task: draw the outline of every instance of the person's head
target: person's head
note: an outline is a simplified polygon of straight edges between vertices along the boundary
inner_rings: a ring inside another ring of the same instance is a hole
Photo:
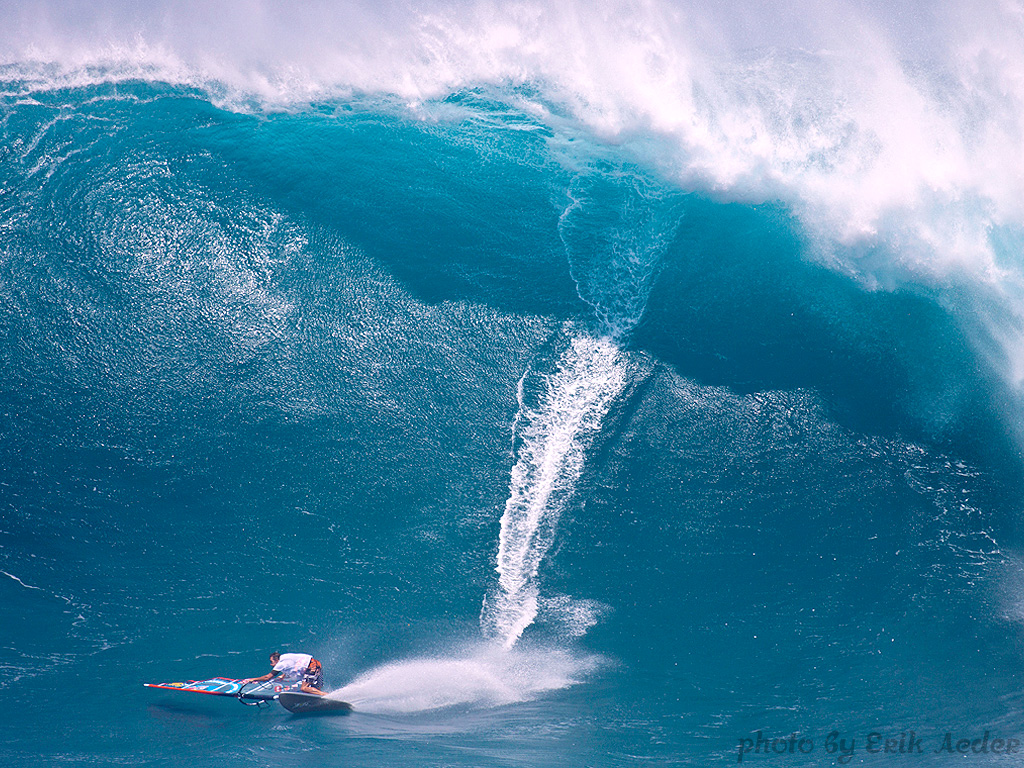
[[[279,651],[275,651],[270,654],[269,659],[272,665],[276,665],[279,660],[281,655]]]

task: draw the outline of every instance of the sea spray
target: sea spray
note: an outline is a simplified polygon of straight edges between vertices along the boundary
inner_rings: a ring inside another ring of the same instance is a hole
[[[599,657],[575,655],[564,649],[539,647],[519,648],[507,651],[490,643],[481,643],[456,650],[444,655],[409,659],[379,666],[364,673],[345,686],[328,694],[333,698],[350,702],[359,711],[379,714],[420,712],[452,707],[480,708],[497,706],[530,700],[546,692],[563,688],[575,683],[600,663]]]

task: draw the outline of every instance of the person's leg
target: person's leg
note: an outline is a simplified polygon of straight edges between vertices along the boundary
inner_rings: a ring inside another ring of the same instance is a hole
[[[318,695],[325,695],[323,689],[323,679],[322,666],[318,660],[312,659],[307,669],[302,682],[301,691]]]

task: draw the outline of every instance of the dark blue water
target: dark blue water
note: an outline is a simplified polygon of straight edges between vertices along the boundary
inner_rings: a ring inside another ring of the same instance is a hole
[[[888,765],[909,757],[867,750],[869,733],[919,735],[928,764],[964,758],[939,750],[943,737],[1022,739],[1021,394],[1016,376],[1021,228],[996,187],[974,186],[911,205],[847,188],[849,158],[886,170],[885,132],[868,120],[821,158],[736,173],[728,158],[658,125],[609,128],[609,105],[576,104],[547,79],[462,84],[414,101],[390,89],[322,93],[286,106],[225,80],[198,86],[155,68],[128,76],[109,63],[66,68],[8,57],[0,105],[0,413],[0,710],[7,763],[47,765],[602,766],[735,764],[743,738],[812,738],[808,753],[747,754],[745,764],[832,765],[828,733],[854,740],[853,763]],[[357,707],[350,717],[316,719],[141,686],[145,682],[262,674],[273,649],[312,653],[324,663],[328,688]],[[879,204],[871,233],[827,229],[835,214]],[[959,233],[987,232],[979,251],[942,238],[940,223],[955,213]],[[720,95],[705,94],[693,108],[730,137]],[[975,89],[976,119],[1006,129]],[[988,750],[971,764],[1014,764]]]

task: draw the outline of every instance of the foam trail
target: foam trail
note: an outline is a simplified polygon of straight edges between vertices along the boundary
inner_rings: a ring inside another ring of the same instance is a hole
[[[527,375],[520,381],[517,432],[519,451],[511,473],[510,494],[502,516],[497,559],[498,586],[487,599],[480,619],[485,634],[500,641],[507,648],[511,648],[537,616],[539,592],[536,581],[539,566],[552,543],[558,518],[582,473],[589,438],[600,429],[605,416],[627,382],[627,364],[621,351],[609,339],[577,334],[562,355],[553,374],[541,377],[543,390],[535,407],[527,404]]]
[[[567,192],[570,202],[559,218],[558,230],[569,260],[571,273],[581,299],[591,306],[603,332],[617,339],[629,333],[642,319],[662,256],[677,229],[680,214],[675,205],[678,196],[642,175],[619,167],[598,167],[575,176]]]
[[[594,623],[604,608],[589,601],[573,601],[566,597],[540,599],[537,577],[540,564],[551,546],[561,512],[572,495],[584,468],[585,455],[591,436],[600,431],[606,415],[628,381],[627,358],[617,345],[642,319],[663,254],[676,231],[680,214],[675,204],[679,196],[627,166],[603,160],[579,171],[567,190],[568,202],[557,225],[580,298],[592,308],[602,336],[576,335],[561,356],[552,375],[540,376],[538,402],[528,403],[530,371],[520,382],[516,437],[518,450],[510,481],[510,494],[502,517],[497,561],[498,587],[486,598],[480,622],[485,633],[510,649],[541,612],[557,618],[569,635],[578,636]]]
[[[30,585],[26,583],[16,576],[12,574],[2,570],[0,570],[0,574],[7,576],[11,579],[15,581],[23,587],[27,589],[34,590],[41,590],[41,588],[36,586]]]
[[[388,664],[369,670],[344,687],[330,693],[329,697],[349,702],[360,711],[382,714],[419,712],[459,706],[477,708],[498,706],[530,700],[543,693],[572,685],[597,664],[596,657],[576,657],[562,649],[520,649],[510,652],[486,644],[481,646],[468,648],[450,656],[416,658]]]

